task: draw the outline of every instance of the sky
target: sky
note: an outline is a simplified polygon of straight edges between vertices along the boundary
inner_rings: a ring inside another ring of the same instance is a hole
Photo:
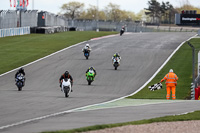
[[[29,0],[29,5],[27,8],[28,10],[32,10],[32,9],[40,11],[48,11],[48,12],[56,14],[60,12],[61,11],[60,8],[64,3],[66,3],[74,1],[80,2],[85,4],[85,9],[89,7],[89,5],[93,5],[97,6],[98,4],[99,9],[103,9],[110,3],[120,5],[120,9],[122,10],[131,11],[135,13],[137,13],[145,8],[148,8],[148,4],[147,4],[149,0]],[[162,1],[165,2],[169,1],[174,7],[179,7],[185,3],[187,1],[192,5],[200,8],[200,0],[157,0],[158,2],[162,3]],[[10,0],[0,0],[0,10],[13,10],[14,8],[15,7],[10,7]],[[12,2],[15,0],[11,0]]]

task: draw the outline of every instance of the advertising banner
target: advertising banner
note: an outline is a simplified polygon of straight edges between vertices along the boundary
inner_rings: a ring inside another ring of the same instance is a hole
[[[182,24],[192,24],[199,25],[200,23],[200,14],[181,14],[181,19],[180,17],[181,21],[180,19],[181,23]]]

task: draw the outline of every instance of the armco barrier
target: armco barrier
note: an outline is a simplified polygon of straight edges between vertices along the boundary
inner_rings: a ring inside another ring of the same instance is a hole
[[[21,27],[19,28],[14,28],[4,29],[0,29],[0,37],[12,36],[21,35],[30,34],[30,27]]]

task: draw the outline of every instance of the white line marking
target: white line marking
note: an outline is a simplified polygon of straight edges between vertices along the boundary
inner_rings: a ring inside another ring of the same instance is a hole
[[[19,69],[19,68],[23,67],[28,66],[35,63],[47,58],[61,52],[73,47],[77,46],[86,42],[88,41],[84,41],[79,43],[78,44],[72,45],[63,49],[51,54],[39,59],[34,61],[27,64],[14,69],[0,75],[1,76],[5,75]]]
[[[28,66],[32,64],[40,61],[54,55],[61,52],[71,48],[79,45],[85,43],[89,41],[84,41],[77,44],[73,45],[72,45],[63,49],[53,53],[44,57],[34,61],[27,64],[14,69],[9,71],[2,74],[0,74],[0,77],[4,75],[8,74],[14,71],[19,69],[19,68]],[[117,36],[115,35],[108,35],[106,36],[100,37],[96,40],[98,40],[102,39]],[[93,38],[91,39],[90,40],[90,41],[94,41],[96,39]]]
[[[109,107],[95,108],[91,109],[83,108],[79,110],[74,110],[73,112],[89,111],[97,110],[106,109],[110,109],[119,108],[126,107],[141,106],[150,105],[159,104],[163,103],[161,104],[166,103],[171,103],[180,102],[184,102],[182,101],[184,100],[181,101],[180,99],[179,101],[175,100],[172,100],[168,102],[162,102],[162,101],[154,103],[145,103],[134,105],[124,105],[126,106],[120,105]],[[188,101],[184,101],[185,102],[186,102]]]
[[[187,41],[188,41],[198,35],[196,33],[196,35],[181,43],[173,52],[161,66],[154,74],[147,82],[136,91],[133,93],[129,95],[124,97],[124,98],[130,96],[131,96],[135,94],[141,90],[155,77],[160,71],[167,63],[172,57],[176,52],[176,50],[177,52],[179,48]]]
[[[67,113],[73,112],[74,110],[78,110],[86,107],[88,106],[84,106],[84,107],[77,108],[70,110],[56,113],[52,114],[39,117],[35,118],[22,121],[14,123],[9,125],[3,126],[0,127],[0,130],[8,128],[15,126],[21,125],[24,124],[35,121],[40,120],[47,118],[56,116]],[[79,43],[78,43],[74,45],[72,45],[63,49],[53,53],[44,57],[34,61],[27,64],[14,69],[9,71],[2,74],[0,74],[0,77],[10,73],[14,71],[19,69],[19,68],[28,66],[35,63],[47,58],[61,52],[71,48],[87,42],[88,41],[84,41]],[[115,35],[111,36],[113,35],[109,35],[104,37],[98,38],[98,40],[100,39],[109,38],[107,37],[112,37]],[[92,41],[95,39],[89,39]]]
[[[101,103],[85,106],[78,108],[73,109],[61,112],[55,113],[48,115],[43,116],[35,118],[22,121],[11,124],[5,126],[1,126],[0,129],[1,130],[16,126],[24,124],[35,121],[45,119],[50,117],[54,117],[60,115],[61,115],[79,110],[93,106],[99,105],[102,104],[110,103],[115,101],[120,100],[129,96],[131,96],[135,94],[145,87],[157,74],[164,66],[170,59],[175,53],[184,43],[192,38],[193,38],[198,35],[196,35],[183,42],[179,45],[163,64],[154,74],[147,82],[136,91],[133,93],[129,95],[125,96],[109,101]],[[88,42],[86,41],[79,43],[66,48],[51,54],[35,61],[25,65],[23,66],[27,66],[37,62],[51,56],[63,51],[72,47],[74,47],[81,44],[85,42]],[[18,68],[14,69],[10,71],[0,75],[1,76],[2,76],[11,72],[17,69]]]

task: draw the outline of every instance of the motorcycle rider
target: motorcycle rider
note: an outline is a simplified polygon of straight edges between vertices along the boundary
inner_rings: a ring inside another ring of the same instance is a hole
[[[118,62],[120,66],[121,55],[120,57],[119,53],[115,53],[112,58],[112,64],[115,58],[119,58],[119,62]]]
[[[87,49],[88,50],[90,54],[91,48],[89,44],[86,44],[84,48],[82,50],[84,53]]]
[[[17,83],[18,79],[17,78],[18,74],[23,74],[24,77],[25,75],[25,73],[23,67],[22,67],[16,72],[15,76],[15,80]],[[23,87],[25,84],[25,76],[24,78]]]
[[[125,26],[122,26],[122,30],[126,31],[125,30]]]
[[[96,71],[93,66],[92,66],[88,68],[86,72],[86,76],[89,71],[90,70],[94,71],[94,77],[95,77],[97,73],[96,72]]]
[[[125,31],[125,26],[122,26],[122,29],[120,31],[120,37]]]
[[[70,75],[68,71],[65,71],[65,73],[61,75],[60,80],[59,78],[60,88],[62,84],[61,80],[66,78],[70,78],[71,82],[70,80],[71,84],[71,88],[72,88],[73,84],[73,79],[71,75]],[[71,89],[71,93],[73,90]]]

